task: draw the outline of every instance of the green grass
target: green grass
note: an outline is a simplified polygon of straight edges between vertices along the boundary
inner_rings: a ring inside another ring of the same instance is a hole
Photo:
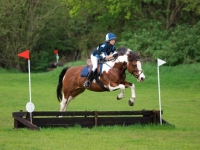
[[[13,71],[0,70],[0,150],[16,150],[20,149],[41,150],[52,150],[57,149],[80,150],[87,149],[96,150],[112,150],[153,149],[182,149],[186,150],[191,149],[200,149],[200,118],[199,114],[200,102],[200,64],[191,64],[189,65],[183,65],[172,67],[164,65],[160,67],[161,97],[162,102],[163,118],[176,127],[162,125],[144,125],[146,126],[137,125],[129,126],[97,127],[90,129],[78,126],[67,128],[43,128],[39,131],[33,131],[25,129],[21,129],[17,130],[13,129],[13,122],[12,113],[21,110],[25,110],[25,105],[29,101],[28,78],[28,74],[24,74]],[[128,74],[128,80],[134,83],[136,87],[136,99],[135,104],[132,108],[128,104],[128,100],[130,96],[130,89],[126,89],[125,98],[119,101],[115,100],[119,91],[99,93],[86,91],[71,102],[68,109],[69,111],[86,110],[136,110],[147,109],[145,110],[159,109],[158,101],[157,64],[143,64],[143,69],[145,72],[146,78],[145,82],[140,83],[133,77]],[[55,91],[59,74],[62,68],[57,68],[56,70],[46,73],[31,74],[32,100],[35,106],[35,111],[59,111],[59,103],[56,98],[56,93]],[[77,62],[75,63],[70,63],[67,65],[81,65],[85,62]]]

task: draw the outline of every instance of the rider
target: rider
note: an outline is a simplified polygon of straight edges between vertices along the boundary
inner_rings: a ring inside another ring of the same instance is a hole
[[[108,33],[106,36],[106,41],[104,43],[100,44],[99,45],[93,52],[91,55],[91,59],[92,63],[93,66],[91,71],[88,73],[86,82],[84,84],[85,87],[89,87],[90,86],[90,82],[98,65],[98,61],[99,59],[108,60],[112,59],[118,56],[118,54],[113,52],[117,51],[116,50],[115,46],[113,45],[115,45],[115,41],[116,37],[113,33]]]

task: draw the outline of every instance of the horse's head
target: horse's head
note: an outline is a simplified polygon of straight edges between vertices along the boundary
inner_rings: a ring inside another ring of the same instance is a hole
[[[144,80],[145,78],[144,72],[143,72],[141,63],[139,59],[140,55],[140,53],[135,53],[130,50],[127,55],[128,55],[128,61],[127,70],[139,80],[137,81],[141,81],[140,82]]]
[[[119,56],[124,56],[122,55],[126,56],[125,59],[125,60],[127,63],[127,69],[129,72],[131,74],[137,78],[137,80],[141,82],[144,81],[145,77],[144,72],[143,72],[141,63],[139,59],[140,55],[139,53],[135,53],[129,49],[125,48],[119,48],[117,51]]]

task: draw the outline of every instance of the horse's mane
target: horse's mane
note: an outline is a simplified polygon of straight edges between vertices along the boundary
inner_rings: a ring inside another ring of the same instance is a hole
[[[124,47],[120,47],[116,50],[119,56],[121,56],[125,54],[126,54],[126,53],[128,49],[129,48]]]
[[[119,56],[122,56],[126,54],[128,50],[129,50],[129,52],[128,57],[129,61],[138,60],[139,59],[139,55],[138,54],[125,47],[120,47],[116,50]]]

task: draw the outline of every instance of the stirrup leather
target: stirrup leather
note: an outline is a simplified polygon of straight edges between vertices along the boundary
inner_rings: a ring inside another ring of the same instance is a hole
[[[90,85],[90,81],[88,80],[86,80],[85,84],[84,82],[84,87],[89,87]]]

